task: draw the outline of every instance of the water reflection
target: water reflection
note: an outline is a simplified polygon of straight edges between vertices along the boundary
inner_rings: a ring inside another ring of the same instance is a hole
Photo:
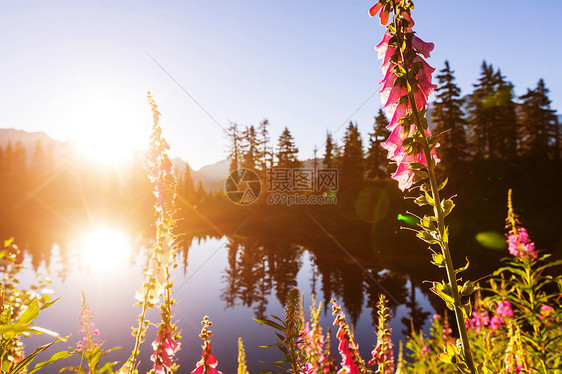
[[[310,267],[308,288],[310,292],[320,296],[323,300],[328,301],[333,297],[341,301],[348,315],[349,320],[353,325],[357,324],[361,314],[365,308],[370,309],[372,322],[376,322],[376,303],[381,293],[387,294],[391,299],[389,306],[395,312],[400,305],[407,306],[408,316],[403,317],[404,331],[408,334],[412,325],[417,329],[421,328],[430,312],[427,305],[423,307],[416,298],[415,280],[408,276],[383,268],[372,260],[363,268],[359,267],[344,254],[336,252],[317,252],[312,248],[288,242],[258,240],[253,237],[237,237],[230,239],[227,245],[227,256],[226,267],[222,273],[223,286],[220,297],[226,308],[234,308],[239,305],[253,308],[255,314],[259,319],[265,316],[268,301],[273,294],[282,305],[289,290],[297,285],[297,275],[303,266],[303,254],[307,251]]]
[[[232,237],[186,236],[177,262],[185,264],[174,271],[173,276],[178,304],[175,310],[184,339],[180,363],[185,369],[193,367],[198,358],[200,343],[197,339],[201,317],[207,313],[214,322],[214,346],[222,372],[236,372],[236,340],[240,335],[246,343],[248,361],[254,364],[252,372],[266,369],[257,364],[260,360],[273,361],[278,359],[276,351],[259,349],[260,345],[268,344],[274,339],[272,331],[257,325],[250,318],[282,313],[282,303],[291,287],[297,286],[305,295],[305,307],[310,304],[312,294],[328,308],[330,299],[334,297],[342,304],[349,320],[354,326],[363,355],[367,358],[375,339],[373,326],[376,314],[376,303],[382,287],[396,299],[390,304],[395,317],[391,323],[395,333],[395,340],[403,338],[400,330],[407,330],[411,319],[416,326],[422,326],[425,315],[433,310],[414,277],[401,273],[382,263],[370,252],[358,251],[363,242],[344,243],[365,267],[365,273],[337,248],[322,239],[309,237],[305,243],[289,236],[282,239],[278,236],[240,235]],[[53,274],[54,297],[63,297],[53,308],[40,316],[39,323],[63,334],[77,333],[74,321],[79,312],[81,290],[85,289],[88,302],[94,311],[96,324],[108,346],[119,345],[124,347],[109,359],[120,360],[133,348],[129,330],[140,311],[134,307],[134,293],[141,283],[148,238],[143,247],[123,231],[102,226],[94,226],[69,240],[67,244],[55,245],[41,260],[37,268],[29,273],[30,278],[37,271]],[[324,330],[331,327],[331,312],[326,308],[323,317]],[[27,252],[25,264],[37,263],[35,252]],[[141,353],[145,358],[150,356],[150,345],[146,344]],[[148,370],[150,362],[145,359],[140,370]],[[158,312],[154,311],[150,318],[157,318]],[[149,333],[147,342],[153,338]]]

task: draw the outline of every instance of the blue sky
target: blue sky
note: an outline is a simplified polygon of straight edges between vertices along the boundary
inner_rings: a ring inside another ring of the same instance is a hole
[[[163,115],[161,123],[174,155],[187,159],[194,168],[225,158],[226,140],[222,129],[232,121],[245,125],[257,124],[265,117],[272,123],[272,136],[275,140],[286,125],[293,132],[302,158],[310,157],[314,146],[324,143],[326,129],[335,132],[339,140],[343,135],[343,124],[350,118],[358,123],[365,142],[380,104],[378,93],[360,107],[378,89],[380,63],[373,48],[381,39],[384,28],[366,14],[375,1],[236,1],[33,1],[3,2],[0,14],[0,119],[0,126],[45,132],[59,139],[87,139],[103,147],[146,148],[151,126],[151,117],[146,99],[146,90],[153,93]],[[439,70],[449,60],[464,94],[469,93],[478,77],[483,59],[500,68],[507,79],[514,82],[517,96],[535,86],[539,78],[544,78],[555,109],[562,110],[562,74],[559,68],[561,57],[559,37],[562,30],[556,17],[562,15],[562,2],[554,0],[535,2],[498,0],[452,1],[418,0],[413,15],[418,36],[436,46],[429,63]],[[154,58],[197,102],[193,101],[150,57]]]

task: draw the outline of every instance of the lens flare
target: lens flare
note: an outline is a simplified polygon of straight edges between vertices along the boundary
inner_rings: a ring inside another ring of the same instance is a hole
[[[499,250],[503,250],[507,248],[506,237],[502,234],[497,232],[491,231],[485,232],[480,232],[476,234],[475,239],[479,244],[486,248],[490,249]]]
[[[398,214],[397,219],[404,222],[409,225],[412,226],[417,226],[418,222],[419,224],[419,219],[415,217],[410,215],[406,215]]]

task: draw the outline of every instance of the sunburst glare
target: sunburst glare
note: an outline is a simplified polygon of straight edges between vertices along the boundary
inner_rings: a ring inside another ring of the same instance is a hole
[[[130,238],[123,232],[117,229],[102,226],[93,228],[82,235],[78,242],[78,248],[81,260],[88,270],[99,273],[115,270],[123,266],[127,266],[132,247]]]

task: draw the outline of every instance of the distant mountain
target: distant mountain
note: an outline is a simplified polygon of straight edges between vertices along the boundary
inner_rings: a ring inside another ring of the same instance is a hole
[[[10,143],[13,149],[15,148],[16,144],[21,143],[26,152],[28,159],[32,156],[38,141],[40,141],[43,148],[46,152],[53,152],[56,161],[60,161],[71,152],[71,146],[66,142],[53,139],[50,136],[43,132],[27,132],[27,131],[10,128],[11,129],[0,129],[0,148],[5,149]]]
[[[190,167],[190,171],[196,189],[200,182],[201,182],[206,192],[215,192],[223,190],[225,181],[229,174],[229,162],[225,159],[209,165],[206,165],[196,171]],[[182,176],[185,172],[186,162],[179,158],[175,158],[171,161]]]

